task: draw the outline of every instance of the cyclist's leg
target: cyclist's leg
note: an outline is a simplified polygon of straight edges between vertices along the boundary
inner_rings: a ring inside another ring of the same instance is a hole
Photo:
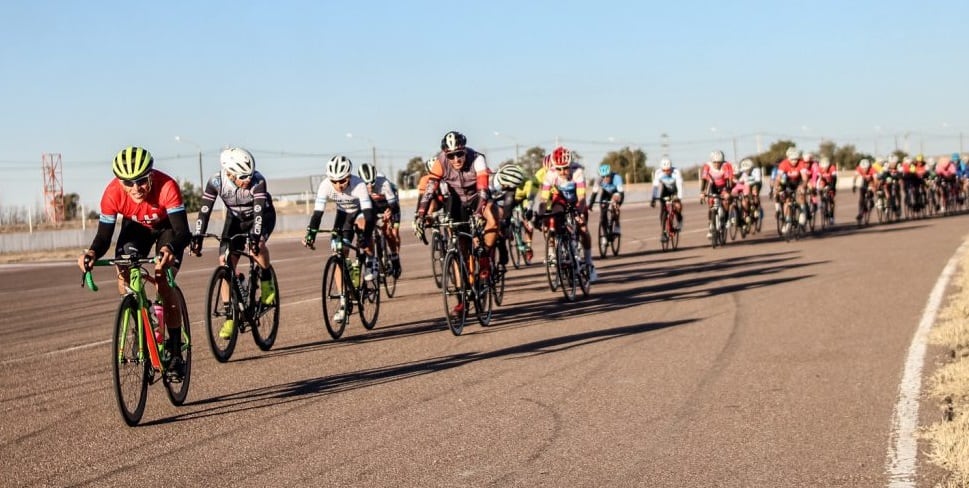
[[[275,302],[276,290],[272,278],[272,268],[270,254],[268,246],[268,241],[275,226],[276,216],[274,208],[270,208],[263,212],[262,221],[262,230],[259,242],[257,243],[259,251],[255,259],[260,269],[260,275],[261,299],[262,303],[268,305]]]
[[[169,285],[164,268],[157,266],[154,271],[157,292],[161,296],[164,306],[165,325],[167,329],[167,341],[165,346],[170,355],[174,371],[181,375],[180,369],[182,360],[181,355],[181,342],[182,312],[180,308],[180,303],[174,291]],[[171,248],[176,247],[171,245],[175,235],[171,226],[153,231],[153,237],[156,253],[162,247],[167,245]],[[174,252],[174,259],[171,265],[173,275],[177,273],[183,258],[184,249]]]

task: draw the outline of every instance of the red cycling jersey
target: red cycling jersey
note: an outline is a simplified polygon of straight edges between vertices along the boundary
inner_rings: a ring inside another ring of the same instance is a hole
[[[801,181],[802,177],[807,177],[808,167],[807,163],[800,159],[797,164],[792,163],[789,159],[785,159],[778,165],[778,174],[785,174],[788,182],[791,183],[797,183]]]
[[[100,222],[108,224],[115,224],[118,213],[125,218],[149,228],[156,229],[166,222],[170,213],[184,212],[185,208],[177,182],[167,175],[154,169],[150,174],[151,182],[150,190],[141,203],[134,202],[120,180],[113,178],[104,191],[100,206]]]
[[[709,181],[715,186],[722,189],[726,183],[734,179],[734,173],[732,163],[725,161],[723,161],[719,169],[713,168],[711,163],[705,164],[702,170],[701,179]]]

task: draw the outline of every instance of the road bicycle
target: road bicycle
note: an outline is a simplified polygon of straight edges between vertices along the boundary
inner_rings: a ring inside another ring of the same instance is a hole
[[[661,217],[663,224],[663,230],[660,238],[663,251],[673,250],[677,250],[680,234],[678,227],[678,222],[673,203],[673,199],[670,195],[663,197],[663,205]]]
[[[873,191],[868,185],[864,185],[861,189],[863,193],[860,199],[859,217],[857,220],[859,228],[869,225],[872,211],[875,207],[875,196]]]
[[[577,289],[581,291],[583,296],[587,297],[590,292],[590,269],[586,262],[585,255],[586,250],[580,245],[578,233],[579,227],[576,217],[575,207],[569,204],[563,213],[550,216],[550,233],[555,234],[555,264],[561,289],[566,300],[573,303],[576,299]],[[556,216],[563,216],[561,221],[556,220]]]
[[[817,213],[820,219],[820,228],[822,232],[833,226],[835,211],[835,201],[833,192],[829,187],[825,186],[818,190],[820,194]]]
[[[242,249],[249,246],[236,244],[249,238],[247,233],[241,233],[223,238],[215,234],[203,234],[207,238],[216,238],[224,248],[220,265],[213,271],[206,295],[205,324],[209,344],[215,358],[220,362],[226,362],[232,357],[240,333],[251,332],[255,343],[260,350],[267,351],[271,349],[276,339],[279,325],[280,307],[280,290],[274,268],[270,268],[272,284],[276,292],[274,300],[269,304],[263,303],[261,270],[250,251]],[[248,273],[238,271],[238,261],[242,257],[248,261]],[[224,325],[231,320],[232,326]]]
[[[444,218],[435,225],[445,229],[448,237],[446,251],[442,267],[442,293],[446,319],[450,330],[456,336],[461,335],[466,324],[469,307],[473,306],[477,320],[483,326],[490,325],[493,311],[495,282],[495,261],[493,252],[490,260],[492,267],[486,278],[481,277],[480,258],[486,252],[483,245],[483,226],[477,217],[465,222],[459,222]]]
[[[377,278],[382,286],[388,298],[393,298],[396,292],[398,277],[395,272],[393,260],[391,258],[391,252],[389,242],[382,229],[382,225],[379,220],[373,231],[373,238],[375,257],[377,268]]]
[[[531,258],[529,255],[530,245],[525,239],[525,224],[523,218],[523,211],[521,205],[516,205],[512,211],[512,216],[510,220],[510,224],[506,238],[509,252],[509,257],[515,269],[520,269],[520,268],[531,264]]]
[[[161,379],[171,403],[176,406],[182,405],[187,397],[191,376],[192,348],[189,317],[183,294],[175,282],[174,273],[170,268],[166,269],[166,278],[177,301],[181,319],[180,331],[182,366],[180,373],[171,368],[172,353],[166,349],[167,337],[170,331],[167,327],[160,327],[153,303],[148,297],[145,284],[156,285],[154,274],[147,271],[143,265],[156,263],[158,258],[141,258],[134,246],[126,246],[119,258],[96,260],[92,266],[117,266],[127,271],[129,278],[116,315],[111,355],[114,387],[117,404],[125,423],[130,426],[138,425],[143,416],[147,399],[147,387]],[[92,272],[88,271],[83,274],[82,283],[93,291],[98,291]]]
[[[713,248],[725,246],[727,242],[727,215],[722,200],[722,196],[718,193],[711,193],[706,196],[711,203],[708,213],[708,222],[711,244]]]
[[[612,256],[618,256],[621,243],[621,239],[619,219],[619,205],[614,201],[610,200],[605,203],[600,203],[600,219],[598,229],[598,246],[600,257],[605,258],[611,248]]]
[[[448,234],[447,236],[448,228],[439,226],[443,214],[439,212],[435,212],[432,222],[427,227],[431,228],[431,236],[429,240],[424,232],[415,232],[422,243],[430,246],[430,256],[432,273],[436,286],[440,289],[442,285],[443,267],[443,261],[447,248]]]
[[[363,250],[335,232],[331,237],[331,254],[324,266],[322,281],[322,309],[326,328],[332,338],[337,341],[342,335],[355,306],[365,330],[373,330],[378,319],[381,295],[378,281],[375,276],[372,280],[363,279],[361,273],[373,273],[373,270],[366,270]],[[344,254],[348,251],[355,251],[355,257],[353,262]],[[338,310],[343,310],[342,317],[338,320],[333,316]],[[309,247],[315,250],[314,246]]]

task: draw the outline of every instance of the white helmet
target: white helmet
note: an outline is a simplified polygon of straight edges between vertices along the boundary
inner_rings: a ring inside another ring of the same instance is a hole
[[[226,148],[220,154],[220,163],[223,170],[233,175],[243,177],[251,176],[255,169],[255,162],[254,158],[250,152],[241,148]]]
[[[899,157],[895,154],[893,154],[889,156],[888,160],[888,164],[893,167],[897,165],[899,161]]]
[[[495,181],[499,187],[510,187],[517,188],[525,179],[525,175],[523,170],[518,164],[506,164],[500,167],[499,167],[495,175]]]
[[[741,171],[746,172],[750,171],[753,167],[753,162],[750,158],[746,158],[741,161],[740,165]]]
[[[377,174],[376,168],[372,165],[368,163],[364,163],[359,167],[358,172],[359,175],[364,182],[368,184],[372,184],[375,181]]]
[[[668,158],[663,158],[660,162],[660,169],[665,171],[666,170],[672,169],[672,161]]]
[[[825,157],[821,157],[819,163],[820,168],[822,169],[826,169],[831,166],[829,165],[831,164],[829,158]]]
[[[859,165],[861,168],[867,170],[871,165],[870,161],[866,158],[864,158],[860,160]]]
[[[788,148],[786,152],[786,155],[787,159],[793,161],[793,160],[797,160],[801,155],[801,151],[796,148],[797,147],[791,146],[793,147]]]
[[[803,158],[806,162],[810,162],[813,161],[813,155],[811,152],[807,152],[803,154]]]
[[[329,179],[338,181],[350,176],[352,168],[352,162],[344,156],[335,156],[328,161],[326,168],[326,174]]]
[[[722,163],[725,159],[724,153],[720,150],[716,150],[710,153],[710,158],[711,162],[718,163]]]

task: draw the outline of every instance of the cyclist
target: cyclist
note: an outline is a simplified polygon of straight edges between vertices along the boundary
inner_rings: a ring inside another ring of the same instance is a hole
[[[753,161],[749,158],[744,158],[740,164],[740,172],[736,178],[736,184],[731,190],[731,196],[739,199],[744,216],[745,224],[748,225],[752,223],[752,216],[759,208],[759,194],[762,183],[762,178],[760,168],[754,166]]]
[[[366,185],[362,179],[352,174],[352,162],[344,156],[338,155],[330,159],[326,166],[326,177],[319,185],[313,213],[309,222],[303,242],[304,246],[311,247],[315,242],[327,201],[333,201],[337,210],[333,225],[333,238],[351,240],[357,234],[357,246],[365,251],[368,256],[364,280],[369,281],[374,279],[372,252],[370,239],[375,225],[375,218],[372,201]],[[346,304],[341,302],[341,306],[332,319],[336,322],[342,322],[346,316]],[[342,277],[341,273],[336,273],[335,285],[339,291],[343,289]],[[349,253],[349,249],[343,249],[344,257]]]
[[[861,178],[861,192],[859,196],[858,209],[858,213],[856,217],[856,221],[861,222],[865,207],[865,201],[867,192],[874,191],[874,187],[877,181],[877,174],[875,169],[867,158],[862,158],[859,163],[852,180],[852,192],[855,193],[858,188],[857,181]]]
[[[381,230],[387,240],[391,253],[390,257],[393,267],[394,278],[399,278],[401,271],[399,256],[400,244],[399,230],[400,210],[398,195],[395,186],[382,174],[377,172],[373,165],[364,162],[358,170],[359,175],[366,185],[372,201],[375,215],[382,215],[382,226]]]
[[[190,241],[190,232],[182,196],[177,182],[166,174],[153,168],[153,156],[144,148],[131,146],[121,150],[113,159],[112,168],[115,178],[110,181],[102,194],[97,232],[89,248],[78,258],[77,263],[83,272],[90,271],[95,261],[108,251],[118,215],[123,217],[115,248],[116,258],[127,253],[133,246],[141,257],[147,257],[153,245],[159,258],[154,270],[157,291],[164,303],[164,322],[169,329],[166,350],[172,352],[167,367],[177,378],[184,374],[184,362],[181,356],[181,315],[175,295],[165,276],[165,270],[171,268],[174,274],[179,269],[185,248]],[[118,293],[124,294],[129,276],[125,269],[119,267]]]
[[[897,155],[893,154],[889,156],[887,165],[883,168],[882,172],[878,174],[878,189],[883,190],[888,200],[891,212],[900,212],[898,205],[896,192],[899,191],[899,185],[902,175],[899,165],[899,159]]]
[[[701,203],[703,203],[705,197],[709,195],[720,194],[725,209],[730,207],[731,200],[729,191],[734,185],[734,172],[732,164],[725,160],[724,153],[720,150],[716,150],[710,153],[710,160],[703,166],[701,174]],[[712,238],[712,220],[710,220],[708,227],[707,238]],[[712,206],[714,200],[710,199],[708,203]]]
[[[248,150],[241,148],[226,148],[220,154],[221,171],[209,179],[204,190],[191,244],[190,251],[197,256],[201,256],[203,239],[216,198],[221,198],[228,211],[223,227],[220,249],[220,263],[224,265],[224,252],[230,244],[239,247],[242,243],[230,243],[229,237],[242,233],[250,233],[246,244],[260,269],[261,302],[267,306],[275,302],[276,291],[273,286],[270,258],[267,242],[275,226],[276,214],[271,197],[267,189],[267,179],[255,169],[255,159]],[[231,315],[227,313],[228,318],[220,330],[220,338],[229,339],[235,327]],[[223,283],[224,290],[222,296],[228,298],[227,284]],[[229,304],[225,302],[223,307],[228,308]],[[239,256],[233,256],[235,262]]]
[[[539,179],[539,173],[544,177],[544,169],[540,168],[537,172],[520,184],[514,193],[514,204],[516,207],[520,206],[522,213],[522,221],[523,237],[526,247],[525,254],[526,260],[530,261],[533,257],[532,242],[534,227],[534,210],[535,198],[541,186],[541,179]]]
[[[467,146],[466,136],[456,131],[449,131],[443,137],[440,144],[441,150],[430,169],[426,190],[419,202],[418,210],[414,224],[416,229],[423,235],[426,215],[434,193],[442,183],[447,183],[449,194],[448,203],[444,208],[445,213],[454,221],[465,222],[474,216],[482,217],[485,221],[483,244],[486,251],[479,261],[481,272],[480,278],[487,278],[490,268],[488,257],[498,238],[498,227],[496,210],[491,199],[489,188],[490,172],[484,155]],[[460,313],[463,304],[459,302],[452,313]],[[462,242],[463,247],[470,244]]]
[[[588,229],[588,209],[586,203],[586,185],[583,167],[574,160],[572,151],[559,145],[551,154],[552,167],[547,171],[540,192],[541,201],[548,215],[563,214],[568,203],[574,205],[580,242],[585,252],[585,259],[589,272],[589,283],[597,281],[597,272],[592,262],[591,239]]]
[[[834,216],[838,175],[836,166],[831,165],[829,158],[822,156],[818,164],[817,172],[815,173],[814,186],[820,199],[826,192],[830,192],[830,203],[831,207],[827,210],[830,211],[829,224],[834,226]],[[826,218],[822,214],[821,218]]]
[[[663,158],[658,169],[654,171],[653,177],[652,196],[650,203],[651,207],[655,208],[656,202],[667,197],[672,197],[673,212],[676,218],[675,230],[678,231],[682,229],[682,214],[683,182],[682,175],[679,169],[674,167],[670,158]],[[665,242],[669,239],[665,231],[666,207],[664,204],[660,214],[660,225],[663,232],[661,239]]]
[[[807,220],[806,196],[805,191],[809,177],[807,164],[801,158],[801,151],[792,146],[786,150],[786,157],[778,166],[778,177],[775,183],[774,195],[778,204],[782,206],[784,214],[784,223],[781,232],[786,232],[791,222],[790,207],[784,203],[785,194],[794,194],[796,204],[800,206],[802,211],[798,220],[798,225],[804,225]]]
[[[516,191],[525,182],[525,172],[518,164],[508,163],[500,166],[493,176],[493,189],[492,196],[498,207],[500,237],[498,241],[499,262],[503,272],[508,260],[508,245],[518,245],[510,238],[511,230],[511,222],[513,211],[516,205]]]
[[[593,183],[592,194],[588,208],[593,211],[596,200],[599,200],[601,213],[600,218],[605,219],[607,230],[611,225],[614,234],[621,234],[621,229],[619,224],[620,208],[624,200],[624,191],[622,176],[612,171],[610,164],[600,164],[598,174]],[[616,221],[614,225],[607,220],[610,218],[609,206],[614,203],[615,209],[615,215]]]

